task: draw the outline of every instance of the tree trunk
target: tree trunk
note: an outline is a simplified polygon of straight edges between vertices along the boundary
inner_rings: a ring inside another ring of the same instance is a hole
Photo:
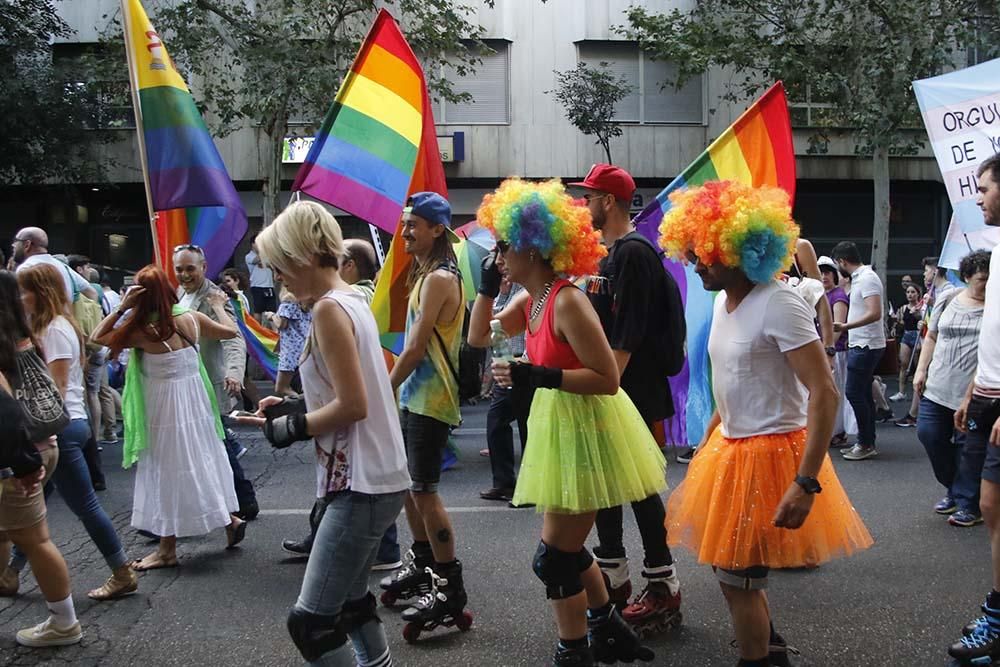
[[[262,208],[263,226],[269,225],[277,215],[280,210],[281,176],[281,162],[284,136],[282,132],[276,132],[272,134],[266,134],[267,146],[263,162],[262,195]]]
[[[888,286],[887,279],[887,269],[889,242],[890,196],[889,152],[887,146],[877,141],[873,154],[873,169],[874,201],[871,264],[881,279],[884,286]]]
[[[614,164],[611,157],[610,144],[610,139],[599,138],[599,143],[603,148],[605,152],[607,160],[607,164]]]

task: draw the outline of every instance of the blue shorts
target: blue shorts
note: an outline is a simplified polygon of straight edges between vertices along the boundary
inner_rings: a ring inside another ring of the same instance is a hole
[[[914,330],[904,331],[901,343],[911,348],[915,348],[919,337],[918,331]]]

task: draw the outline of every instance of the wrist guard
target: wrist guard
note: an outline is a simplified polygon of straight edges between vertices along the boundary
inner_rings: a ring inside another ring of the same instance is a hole
[[[553,368],[519,362],[511,362],[510,367],[511,379],[514,386],[533,389],[544,388],[557,389],[561,387],[563,376],[563,369]]]
[[[305,403],[301,398],[286,398],[279,404],[264,409],[266,420],[264,426],[264,435],[275,448],[285,448],[298,441],[310,439],[306,429]]]
[[[502,277],[496,263],[496,249],[487,254],[484,258],[481,265],[481,281],[478,293],[488,298],[495,299],[499,293]]]

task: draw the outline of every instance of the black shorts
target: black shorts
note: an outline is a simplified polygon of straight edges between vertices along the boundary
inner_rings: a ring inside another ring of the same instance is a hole
[[[963,448],[971,452],[985,451],[985,460],[982,471],[982,478],[1000,485],[1000,447],[989,444],[990,433],[1000,414],[1000,399],[993,399],[980,396],[974,394],[970,402],[967,413],[967,421],[968,433]]]
[[[255,313],[274,312],[277,310],[277,304],[275,296],[275,290],[272,288],[258,287],[251,287],[252,303],[252,308]]]
[[[448,442],[451,427],[446,423],[433,418],[403,410],[401,414],[401,424],[407,456],[409,474],[411,478],[411,491],[418,493],[436,493],[440,480],[443,455]]]

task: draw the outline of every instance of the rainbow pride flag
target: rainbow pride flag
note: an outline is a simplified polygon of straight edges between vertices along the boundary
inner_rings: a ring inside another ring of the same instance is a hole
[[[130,69],[130,78],[138,103],[136,125],[145,147],[146,177],[153,208],[157,213],[156,236],[160,253],[159,262],[172,276],[170,254],[173,246],[185,243],[199,244],[205,251],[210,276],[214,276],[224,266],[247,229],[246,213],[219,153],[196,106],[194,99],[150,21],[139,0],[125,0],[124,34]]]
[[[638,230],[657,245],[659,235],[658,227],[670,205],[669,195],[680,188],[699,185],[712,180],[733,180],[757,186],[764,185],[778,186],[787,191],[793,202],[796,183],[795,154],[784,86],[780,81],[772,86],[656,197],[634,220]],[[677,414],[666,426],[667,440],[676,444],[697,444],[703,436],[714,409],[711,385],[711,370],[707,347],[712,318],[714,294],[706,291],[692,267],[668,259],[663,263],[677,282],[684,300],[687,329],[687,360],[680,374],[669,380]]]
[[[413,191],[411,183],[424,139],[435,137],[429,99],[421,66],[390,13],[383,8],[378,14],[348,73],[291,188],[342,209],[391,233],[395,230],[408,194]]]
[[[231,299],[230,301],[236,313],[238,328],[246,343],[247,351],[273,382],[276,378],[278,367],[278,355],[276,351],[279,337],[278,333],[266,328],[250,315],[244,311],[239,299]]]

